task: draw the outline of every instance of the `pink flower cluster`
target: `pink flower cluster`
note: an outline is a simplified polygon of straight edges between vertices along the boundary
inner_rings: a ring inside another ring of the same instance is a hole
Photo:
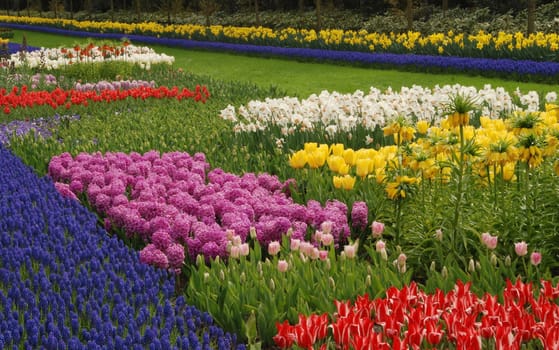
[[[212,169],[201,152],[192,156],[187,153],[177,152],[161,154],[155,150],[144,154],[106,153],[81,153],[74,158],[68,152],[52,158],[49,167],[49,174],[66,196],[86,199],[95,210],[105,218],[106,228],[122,228],[128,237],[140,237],[148,245],[139,253],[142,261],[163,268],[179,269],[187,255],[193,260],[200,254],[208,258],[228,256],[228,232],[234,232],[244,243],[252,228],[258,240],[264,247],[273,241],[281,241],[282,236],[289,231],[293,239],[305,240],[309,231],[319,229],[324,221],[329,221],[336,244],[345,242],[350,234],[346,205],[338,201],[329,201],[323,207],[318,201],[309,201],[306,206],[294,203],[287,193],[287,184],[272,175],[247,173],[241,176],[225,172],[220,168]]]

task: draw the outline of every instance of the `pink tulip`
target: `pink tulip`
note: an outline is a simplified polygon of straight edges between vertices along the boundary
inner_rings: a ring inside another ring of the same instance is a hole
[[[280,272],[286,272],[288,270],[289,266],[288,262],[285,260],[279,260],[278,263],[277,267]]]
[[[493,236],[490,234],[486,232],[484,233],[482,233],[481,238],[482,242],[488,249],[493,250],[496,248],[498,241],[498,236]]]
[[[232,245],[230,248],[230,257],[233,258],[238,258],[242,255],[240,253],[241,251],[240,246]]]
[[[530,257],[531,264],[535,266],[539,265],[541,263],[542,257],[541,253],[537,252],[532,252],[531,256]]]
[[[269,243],[268,248],[268,253],[273,256],[277,255],[280,251],[281,250],[281,246],[279,242],[277,241],[273,241]]]
[[[352,259],[356,257],[358,246],[358,242],[355,243],[351,245],[345,245],[344,248],[344,252],[346,257]]]
[[[323,261],[327,259],[328,257],[328,251],[324,250],[319,250],[319,259]]]
[[[301,244],[301,240],[299,239],[291,238],[290,243],[290,248],[292,251],[296,251],[299,250],[300,244]]]
[[[515,251],[518,256],[525,256],[528,252],[528,244],[524,241],[519,242],[515,243]]]
[[[384,224],[380,222],[374,221],[371,226],[372,228],[372,234],[373,238],[379,238],[381,237],[383,232],[384,232],[385,226]]]
[[[324,232],[321,238],[321,241],[324,246],[330,246],[334,241],[334,237],[333,235],[329,233],[330,234],[324,234]]]
[[[385,242],[381,240],[379,240],[378,242],[377,240],[375,247],[376,245],[376,251],[379,252],[383,250],[385,250]]]
[[[248,256],[249,254],[250,248],[249,250],[249,245],[248,243],[244,243],[239,246],[240,248],[240,255],[243,256]]]

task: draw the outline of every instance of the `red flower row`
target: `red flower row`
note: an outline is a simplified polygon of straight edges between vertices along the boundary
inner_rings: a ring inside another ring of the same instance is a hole
[[[0,108],[3,108],[4,114],[9,114],[14,108],[32,108],[36,106],[51,106],[54,110],[63,105],[67,110],[73,105],[81,105],[86,106],[91,102],[110,102],[122,100],[130,97],[144,100],[150,98],[176,98],[177,100],[190,99],[197,101],[205,102],[210,95],[206,87],[197,85],[194,91],[184,88],[180,89],[175,86],[171,88],[164,86],[154,88],[142,86],[125,90],[103,90],[99,92],[94,90],[88,91],[66,90],[58,88],[52,91],[28,91],[27,86],[23,86],[20,90],[16,86],[8,93],[5,88],[0,89]]]
[[[497,297],[487,294],[480,298],[470,291],[470,284],[457,283],[454,289],[446,294],[439,290],[429,295],[419,291],[415,282],[399,290],[394,287],[388,289],[384,299],[369,300],[368,295],[358,297],[353,305],[348,302],[335,301],[337,311],[333,318],[333,322],[329,324],[327,314],[308,316],[299,316],[299,323],[291,326],[287,321],[275,324],[279,332],[274,338],[275,344],[282,348],[290,348],[295,344],[301,348],[313,349],[315,345],[322,343],[321,349],[327,347],[326,338],[333,339],[339,349],[415,349],[453,343],[456,349],[469,349],[474,350],[482,348],[483,339],[493,344],[495,349],[520,349],[522,344],[539,340],[545,349],[559,349],[559,307],[556,302],[559,297],[559,285],[553,287],[549,281],[542,281],[542,287],[537,298],[533,295],[532,285],[518,281],[513,285],[509,280],[503,295],[503,303],[499,302]]]

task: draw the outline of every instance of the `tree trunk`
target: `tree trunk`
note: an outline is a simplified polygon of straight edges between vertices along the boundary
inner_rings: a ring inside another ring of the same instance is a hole
[[[141,0],[134,0],[134,3],[136,15],[136,21],[139,22],[141,21]]]
[[[303,0],[298,0],[298,9],[301,15],[302,13],[303,15],[305,8],[305,1]]]
[[[70,19],[73,19],[73,10],[74,12],[73,5],[73,0],[71,0],[69,1],[70,13]]]
[[[527,34],[530,34],[535,32],[535,27],[536,7],[536,0],[528,0],[527,17]]]
[[[442,5],[443,17],[446,17],[446,12],[448,9],[448,0],[442,0]]]
[[[254,5],[255,5],[254,10],[255,8],[255,15],[256,25],[258,26],[262,25],[261,24],[259,13],[259,6],[258,1],[260,0],[255,0]]]
[[[406,9],[405,14],[407,22],[407,30],[410,31],[412,30],[413,24],[413,0],[407,0],[406,5]]]
[[[317,27],[316,30],[319,31],[321,30],[322,23],[321,22],[321,0],[315,0],[316,4],[316,15],[317,19],[316,26]]]
[[[114,21],[114,0],[110,0],[110,7],[111,17],[111,21],[115,22]],[[89,8],[88,11],[90,10]]]

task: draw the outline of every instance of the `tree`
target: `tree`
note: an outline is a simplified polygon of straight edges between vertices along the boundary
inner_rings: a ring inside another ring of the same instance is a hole
[[[527,17],[527,34],[530,34],[535,32],[535,26],[536,6],[536,0],[528,0]]]
[[[254,0],[254,4],[256,25],[259,26],[261,25],[260,17],[259,12],[259,0]]]
[[[316,30],[319,31],[321,30],[322,23],[321,22],[321,0],[315,0],[316,10],[316,16],[317,20],[316,25]]]
[[[413,0],[406,0],[406,8],[405,13],[407,25],[407,30],[410,31],[412,30],[413,26]]]

